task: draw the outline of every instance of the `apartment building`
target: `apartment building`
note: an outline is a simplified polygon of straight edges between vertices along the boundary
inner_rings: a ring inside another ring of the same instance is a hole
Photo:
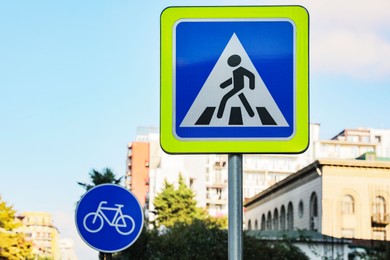
[[[149,191],[149,180],[150,146],[150,142],[136,141],[128,144],[127,168],[127,172],[125,176],[125,184],[126,188],[130,190],[137,198],[142,206],[144,206],[146,202]]]
[[[60,254],[58,244],[59,230],[54,226],[52,217],[50,213],[46,212],[24,212],[17,217],[22,221],[22,225],[19,229],[20,232],[24,233],[27,240],[32,242],[33,246],[33,254],[38,258],[60,259]]]
[[[227,215],[228,181],[228,154],[182,155],[168,155],[160,149],[158,128],[139,128],[136,139],[128,145],[126,184],[146,206],[147,211],[153,211],[153,201],[155,196],[163,187],[164,179],[174,184],[178,179],[178,175],[182,174],[188,185],[194,190],[199,206],[207,208],[210,215],[217,216]],[[320,140],[320,124],[310,124],[310,140],[308,149],[303,154],[244,154],[243,159],[243,199],[248,199],[274,185],[318,159],[331,158],[355,159],[363,154],[374,153],[379,157],[390,157],[390,129],[345,129],[329,140]]]

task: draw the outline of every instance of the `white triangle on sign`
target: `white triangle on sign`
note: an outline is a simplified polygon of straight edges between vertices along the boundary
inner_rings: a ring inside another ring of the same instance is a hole
[[[182,127],[206,127],[237,126],[244,127],[248,126],[253,127],[266,126],[270,125],[269,121],[265,123],[257,109],[264,110],[268,113],[268,118],[271,117],[271,126],[288,126],[288,124],[262,79],[235,33],[233,34],[207,79],[180,125]],[[244,88],[227,99],[222,118],[218,118],[217,113],[222,99],[229,91],[233,89],[233,83],[223,89],[220,84],[233,77],[233,72],[236,68],[230,66],[227,62],[232,55],[239,55],[241,58],[241,62],[238,67],[244,68],[254,74],[254,89],[249,89],[249,79],[245,76],[244,83]],[[231,120],[231,114],[232,108],[239,108],[242,124],[232,124],[228,122]],[[239,95],[242,92],[255,115],[250,115]],[[200,118],[204,115],[207,108],[211,111],[206,122],[199,123]]]

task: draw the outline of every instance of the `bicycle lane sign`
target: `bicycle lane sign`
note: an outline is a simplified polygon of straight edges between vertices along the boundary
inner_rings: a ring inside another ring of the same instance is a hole
[[[103,184],[95,187],[85,193],[79,202],[76,209],[75,218],[76,226],[79,233],[84,242],[93,248],[99,251],[109,253],[118,252],[125,249],[134,243],[137,239],[142,231],[144,218],[142,207],[136,197],[128,190],[121,186],[113,184]]]

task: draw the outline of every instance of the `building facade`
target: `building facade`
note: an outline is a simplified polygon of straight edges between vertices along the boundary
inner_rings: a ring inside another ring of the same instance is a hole
[[[37,257],[53,259],[60,259],[60,253],[58,245],[59,239],[59,233],[57,229],[53,224],[53,220],[51,214],[46,212],[24,212],[17,218],[22,221],[22,225],[19,230],[21,232],[25,234],[26,240],[31,241],[33,246],[33,254]]]
[[[127,168],[127,172],[125,178],[125,185],[137,198],[142,206],[144,206],[146,202],[149,191],[149,182],[150,144],[149,142],[136,141],[128,144]]]
[[[146,206],[147,211],[153,211],[153,199],[162,190],[165,179],[174,184],[178,179],[178,175],[182,174],[188,186],[195,192],[199,207],[205,207],[212,216],[226,216],[228,212],[228,204],[227,199],[228,195],[228,154],[182,155],[169,155],[162,151],[159,144],[159,135],[158,128],[142,128],[138,131],[136,140],[128,145],[126,184]],[[390,157],[390,130],[366,129],[345,129],[329,140],[320,140],[320,124],[310,124],[310,140],[308,148],[303,154],[244,154],[243,159],[243,196],[245,200],[252,197],[296,172],[318,159],[333,158],[354,159],[369,152],[381,157]]]
[[[380,240],[390,240],[389,214],[390,210],[390,162],[378,161],[330,159],[326,160],[318,160],[258,194],[244,203],[246,210],[245,216],[246,228],[250,230],[312,230],[332,237]]]

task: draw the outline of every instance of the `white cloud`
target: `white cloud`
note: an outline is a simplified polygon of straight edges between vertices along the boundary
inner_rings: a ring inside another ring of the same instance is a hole
[[[378,79],[389,77],[390,59],[390,41],[387,41],[378,34],[367,32],[354,32],[338,29],[326,33],[322,36],[318,36],[311,41],[311,68],[313,72],[329,73],[336,74],[345,74],[354,77],[369,79],[373,78]]]
[[[313,1],[308,7],[310,15],[310,25],[311,71],[314,73],[325,73],[345,75],[357,78],[372,79],[389,79],[390,75],[389,71],[390,65],[390,18],[390,1],[385,0],[371,1],[356,1],[345,0],[341,1]]]
[[[270,1],[257,1],[249,1],[256,5],[262,4],[267,5],[299,5],[303,6],[308,10],[310,19],[310,65],[311,73],[317,73],[331,75],[346,75],[354,78],[372,80],[380,79],[390,80],[390,0],[353,0],[301,1],[297,0],[293,1],[276,0]]]

